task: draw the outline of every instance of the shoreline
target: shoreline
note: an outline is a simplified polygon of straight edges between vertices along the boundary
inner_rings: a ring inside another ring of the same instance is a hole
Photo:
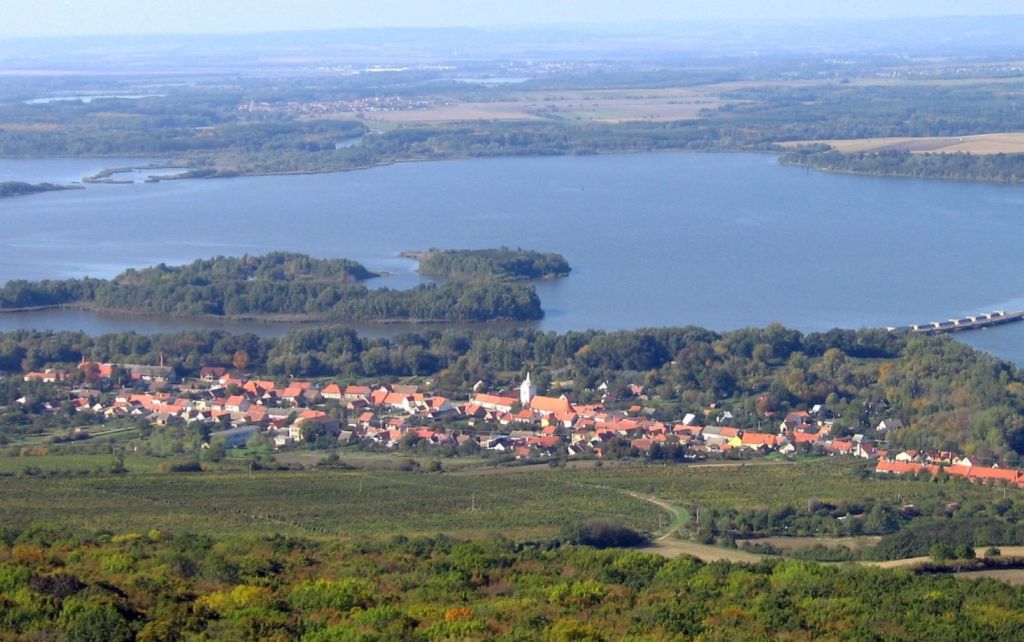
[[[483,325],[494,323],[534,323],[540,321],[543,317],[536,319],[522,319],[502,317],[480,321],[408,318],[364,319],[338,319],[320,315],[278,314],[256,315],[249,314],[233,315],[199,314],[174,314],[142,312],[98,307],[87,303],[67,303],[16,308],[0,308],[0,315],[12,315],[36,312],[57,311],[72,311],[87,312],[97,315],[115,316],[140,319],[163,318],[184,321],[212,320],[216,321],[277,324],[291,324],[298,328],[320,325],[348,325],[389,326],[406,324],[420,326],[430,326],[448,324]]]
[[[630,150],[601,151],[583,154],[569,152],[557,154],[513,154],[479,155],[452,154],[439,158],[392,158],[349,167],[253,172],[246,172],[236,169],[219,170],[214,168],[193,166],[186,155],[170,157],[166,165],[143,165],[106,168],[90,176],[81,178],[84,184],[133,184],[134,182],[109,178],[116,174],[148,169],[182,169],[178,174],[146,177],[145,183],[158,183],[164,181],[269,177],[276,176],[306,176],[361,171],[408,163],[483,160],[507,158],[535,158],[581,156],[603,156],[651,154],[739,154],[774,155],[779,164],[842,175],[881,178],[936,180],[1011,186],[1021,185],[1024,181],[1012,181],[978,178],[900,174],[835,169],[803,163],[781,161],[781,155],[789,151],[785,149],[679,149]],[[4,160],[48,160],[98,158],[134,158],[132,154],[110,156],[96,155],[72,156],[0,156]],[[83,186],[71,185],[62,189],[83,189]]]

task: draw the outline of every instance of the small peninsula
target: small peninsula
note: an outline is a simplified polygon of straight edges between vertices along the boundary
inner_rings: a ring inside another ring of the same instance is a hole
[[[83,189],[83,187],[78,185],[62,185],[44,182],[36,184],[18,181],[6,181],[0,183],[0,198],[21,196],[52,191],[59,191],[79,189]]]
[[[905,149],[888,149],[873,151],[844,153],[826,144],[812,144],[798,147],[780,154],[779,161],[784,164],[803,166],[825,171],[859,175],[977,181],[1011,184],[1018,184],[1024,181],[1024,154],[973,154],[961,152],[949,153],[920,153]]]
[[[402,256],[419,261],[419,272],[425,276],[462,279],[483,277],[516,280],[527,280],[543,278],[554,278],[567,276],[572,271],[565,257],[556,253],[543,253],[519,248],[515,250],[505,247],[494,249],[460,250],[443,250],[432,248],[424,252],[403,252]]]
[[[370,289],[361,282],[379,276],[356,261],[344,259],[320,259],[297,253],[276,252],[261,256],[223,257],[196,261],[183,266],[159,265],[138,270],[130,269],[110,280],[92,278],[38,281],[9,281],[0,291],[0,312],[62,307],[131,314],[188,317],[208,316],[273,321],[314,322],[478,322],[498,320],[538,320],[544,315],[534,287],[489,277],[422,285],[406,290]]]

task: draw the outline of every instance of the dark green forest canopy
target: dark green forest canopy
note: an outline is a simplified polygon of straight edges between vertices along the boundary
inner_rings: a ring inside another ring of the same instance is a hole
[[[495,249],[465,250],[442,250],[434,248],[422,253],[406,253],[419,261],[419,273],[436,277],[456,277],[461,278],[488,277],[518,279],[533,279],[547,277],[568,275],[571,269],[568,263],[562,255],[555,253],[542,253],[528,250],[503,248]]]
[[[278,316],[299,320],[371,321],[488,321],[498,319],[535,320],[544,315],[533,286],[480,279],[457,284],[423,285],[407,290],[369,289],[360,282],[379,275],[348,259],[318,259],[299,254],[278,252],[258,257],[222,257],[198,261],[179,267],[160,265],[139,270],[129,270],[110,280],[88,278],[38,282],[10,281],[0,291],[0,310],[65,305],[76,305],[141,314],[240,316]]]
[[[944,449],[977,456],[1015,460],[1024,449],[1024,374],[1018,368],[944,337],[925,337],[881,330],[839,330],[807,334],[773,325],[720,333],[696,327],[556,333],[521,328],[506,333],[451,330],[425,330],[388,339],[368,339],[345,327],[309,328],[272,338],[204,331],[149,336],[127,333],[91,337],[81,333],[25,331],[0,334],[0,370],[19,372],[58,363],[78,363],[83,357],[100,361],[158,363],[161,355],[183,374],[196,374],[201,366],[229,366],[236,351],[245,350],[251,370],[275,376],[330,377],[349,380],[431,376],[436,391],[460,398],[479,380],[495,386],[515,384],[528,369],[549,381],[556,372],[573,401],[598,402],[602,382],[614,393],[632,383],[643,385],[667,420],[689,411],[703,414],[712,403],[734,412],[736,425],[749,429],[792,410],[823,403],[836,415],[841,434],[870,433],[882,418],[900,417],[906,426],[885,435],[893,447]],[[24,384],[10,378],[2,391],[4,404],[19,398]]]

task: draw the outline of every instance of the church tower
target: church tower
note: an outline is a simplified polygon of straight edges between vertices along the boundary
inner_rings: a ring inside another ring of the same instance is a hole
[[[523,407],[528,407],[530,401],[537,393],[536,387],[531,383],[529,372],[520,386],[520,401]]]

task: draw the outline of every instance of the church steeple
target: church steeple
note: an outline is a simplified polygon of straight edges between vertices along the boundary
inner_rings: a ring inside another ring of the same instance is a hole
[[[528,407],[530,401],[537,393],[536,388],[531,381],[529,373],[528,373],[525,379],[520,386],[520,401],[523,407]]]

